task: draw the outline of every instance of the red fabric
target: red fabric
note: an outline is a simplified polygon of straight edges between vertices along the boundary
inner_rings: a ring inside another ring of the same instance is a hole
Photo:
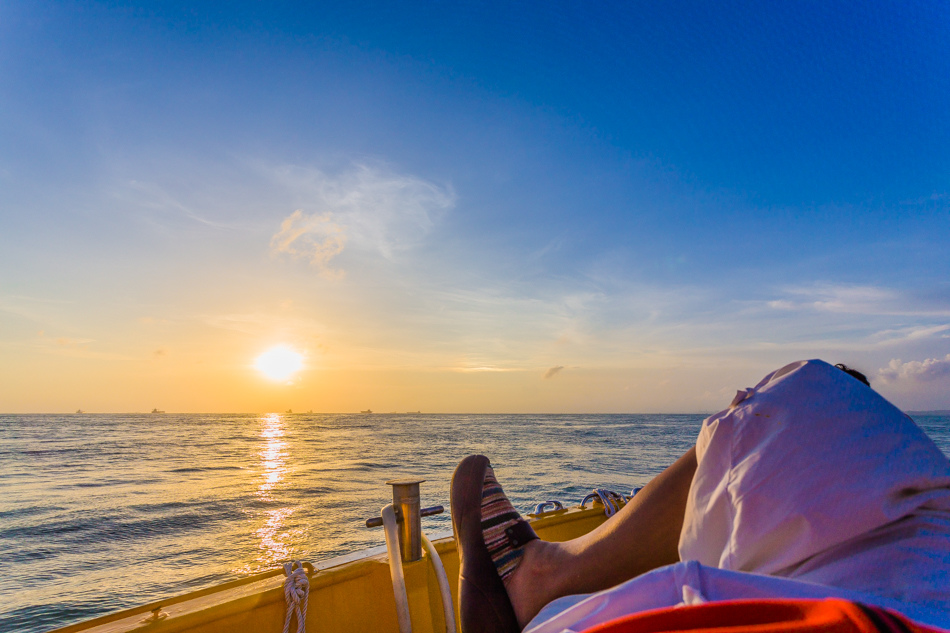
[[[673,607],[629,615],[587,629],[582,633],[767,633],[940,633],[940,630],[915,623],[894,612],[838,599],[818,600],[741,600],[709,603],[700,605]]]

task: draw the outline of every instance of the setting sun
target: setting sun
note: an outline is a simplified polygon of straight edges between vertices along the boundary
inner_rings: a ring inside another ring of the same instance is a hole
[[[299,353],[286,346],[281,345],[273,347],[262,354],[256,359],[254,366],[269,379],[276,380],[287,380],[303,367],[303,356]]]

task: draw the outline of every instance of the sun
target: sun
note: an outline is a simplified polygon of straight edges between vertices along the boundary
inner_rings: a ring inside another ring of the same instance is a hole
[[[290,378],[303,367],[303,356],[286,345],[279,345],[269,349],[257,357],[254,366],[269,379],[277,381],[286,380]]]

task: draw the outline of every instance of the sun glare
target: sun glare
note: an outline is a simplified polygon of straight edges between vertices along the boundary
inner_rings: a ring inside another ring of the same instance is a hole
[[[303,367],[303,356],[299,353],[286,346],[275,346],[262,354],[255,360],[255,367],[268,378],[274,380],[287,380]]]

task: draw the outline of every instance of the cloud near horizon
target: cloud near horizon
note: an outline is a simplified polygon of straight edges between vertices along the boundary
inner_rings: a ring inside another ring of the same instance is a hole
[[[770,308],[781,310],[813,310],[821,312],[832,312],[856,314],[873,314],[888,313],[894,310],[895,302],[900,298],[893,290],[881,287],[839,284],[817,283],[809,286],[786,287],[783,292],[784,298],[767,302]]]
[[[879,370],[878,375],[885,383],[904,382],[928,382],[950,375],[950,353],[942,359],[932,358],[921,361],[910,361],[905,363],[898,359],[892,359],[887,367]]]
[[[546,371],[544,375],[544,379],[551,379],[564,369],[564,366],[556,366],[550,368]]]
[[[858,315],[939,317],[950,316],[950,308],[945,301],[925,301],[911,293],[894,288],[870,285],[839,284],[821,282],[810,285],[791,286],[781,289],[781,297],[765,303],[770,309],[781,311],[811,311],[821,313],[853,314]]]

